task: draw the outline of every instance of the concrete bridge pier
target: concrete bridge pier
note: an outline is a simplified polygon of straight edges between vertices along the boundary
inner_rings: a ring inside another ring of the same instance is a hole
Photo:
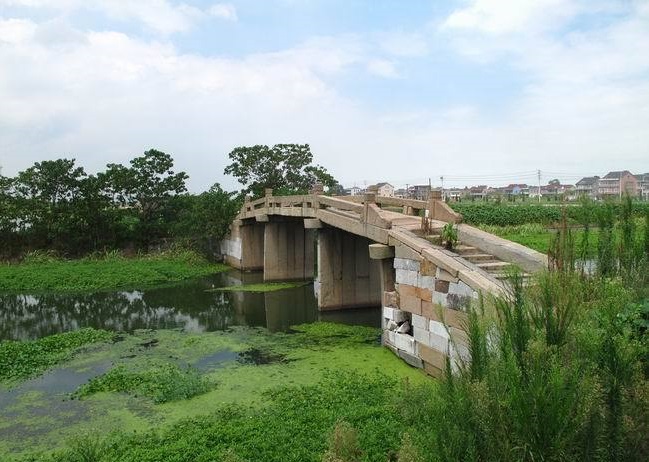
[[[229,239],[224,240],[222,246],[225,256],[225,262],[238,269],[245,271],[254,271],[263,269],[264,263],[264,224],[248,220],[237,220],[231,227]]]
[[[263,240],[263,259],[264,281],[285,281],[290,280],[313,279],[314,275],[315,233],[313,229],[304,229],[303,220],[292,220],[270,221],[265,224]]]
[[[335,228],[323,228],[318,230],[317,247],[317,288],[318,307],[320,311],[359,307],[380,306],[382,297],[381,286],[381,271],[379,263],[369,258],[369,248],[370,240]]]

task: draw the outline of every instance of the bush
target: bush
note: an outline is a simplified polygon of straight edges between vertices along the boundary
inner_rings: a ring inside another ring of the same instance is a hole
[[[156,404],[185,399],[207,392],[212,387],[211,383],[194,368],[180,368],[177,364],[167,363],[151,364],[146,370],[140,370],[138,364],[136,370],[132,370],[123,365],[117,366],[105,374],[93,379],[78,390],[76,396],[83,397],[99,392],[122,392],[149,397]]]
[[[649,455],[641,433],[649,420],[649,408],[645,404],[648,381],[642,371],[643,345],[633,338],[632,324],[620,320],[617,315],[633,295],[618,282],[590,280],[570,271],[544,274],[537,288],[523,290],[521,278],[513,277],[511,295],[494,303],[495,317],[491,322],[477,315],[469,316],[469,343],[473,357],[471,363],[462,366],[457,375],[447,374],[432,407],[433,421],[439,423],[434,436],[435,450],[441,461],[470,460],[490,461],[577,460],[645,460]]]

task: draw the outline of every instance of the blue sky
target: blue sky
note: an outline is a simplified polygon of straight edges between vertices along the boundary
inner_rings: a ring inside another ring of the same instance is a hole
[[[446,177],[446,184],[533,182],[538,168],[546,180],[557,177],[571,183],[583,175],[603,174],[612,169],[629,169],[639,174],[649,171],[649,6],[649,1],[567,0],[466,0],[456,1],[408,0],[234,0],[225,2],[182,0],[0,0],[0,157],[3,174],[13,174],[39,160],[72,156],[93,172],[110,162],[125,162],[152,146],[173,154],[178,168],[189,172],[191,190],[203,190],[216,181],[235,189],[236,183],[221,173],[234,146],[294,142],[309,143],[317,160],[348,186],[386,180],[398,186]]]

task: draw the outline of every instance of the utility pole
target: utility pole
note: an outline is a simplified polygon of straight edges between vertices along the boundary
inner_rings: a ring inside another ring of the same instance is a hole
[[[620,172],[619,179],[619,196],[620,202],[622,199],[622,175]]]
[[[541,171],[539,168],[537,171],[538,189],[538,201],[540,204],[541,200]]]
[[[443,201],[444,199],[444,175],[440,176],[441,184],[441,195]]]
[[[430,176],[428,180],[429,180],[428,184],[429,188],[428,193],[428,199],[430,199],[432,191],[432,184]]]

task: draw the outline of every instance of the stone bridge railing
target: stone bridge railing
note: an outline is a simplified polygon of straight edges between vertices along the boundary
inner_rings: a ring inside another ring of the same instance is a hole
[[[385,344],[411,365],[423,368],[432,375],[441,375],[449,355],[455,365],[468,354],[464,325],[468,308],[481,295],[503,295],[506,290],[505,284],[466,255],[440,247],[422,234],[422,224],[428,230],[438,231],[448,222],[455,222],[465,249],[473,249],[475,257],[493,256],[498,261],[514,263],[530,273],[548,265],[545,256],[527,248],[461,223],[461,217],[437,197],[427,201],[384,197],[368,194],[364,196],[331,197],[318,194],[276,197],[268,190],[265,197],[252,201],[246,201],[232,226],[230,236],[223,242],[223,253],[229,264],[244,269],[263,269],[265,280],[314,279],[319,309],[326,310],[375,305],[381,305]]]

